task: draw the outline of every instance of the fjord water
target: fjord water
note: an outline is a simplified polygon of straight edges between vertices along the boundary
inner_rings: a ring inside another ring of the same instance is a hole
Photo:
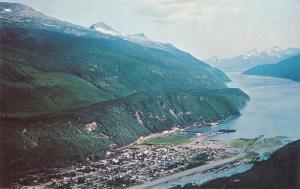
[[[229,75],[233,82],[228,85],[231,87],[238,87],[245,91],[250,96],[250,100],[245,108],[241,112],[242,115],[236,119],[224,123],[222,127],[237,129],[235,133],[224,135],[221,137],[238,138],[253,138],[263,134],[266,137],[285,136],[292,140],[300,139],[300,82],[296,82],[291,80],[271,77],[253,76],[234,73],[229,74]]]
[[[300,82],[297,82],[285,79],[268,77],[244,75],[237,73],[227,73],[232,80],[233,81],[227,85],[230,87],[240,88],[250,96],[250,100],[245,108],[241,112],[241,116],[232,118],[217,126],[201,128],[193,128],[192,132],[214,132],[220,129],[226,128],[231,129],[235,129],[236,133],[228,133],[219,135],[215,138],[224,140],[238,138],[255,138],[262,135],[266,137],[287,136],[289,141],[300,139]],[[193,183],[200,184],[213,179],[221,177],[228,176],[238,173],[244,172],[253,166],[249,164],[245,164],[243,165],[219,171],[208,173],[196,173],[192,175],[189,175],[152,187],[157,189],[168,188],[177,185],[183,185],[189,183]]]
[[[246,92],[250,96],[250,100],[245,108],[241,110],[241,116],[232,118],[217,126],[213,127],[208,127],[197,129],[200,132],[213,132],[224,128],[233,129],[237,130],[234,133],[219,135],[218,138],[226,139],[239,138],[254,138],[264,134],[265,137],[286,136],[290,140],[295,140],[300,138],[300,82],[296,82],[291,80],[278,78],[246,75],[235,73],[229,73],[228,75],[233,81],[227,85],[230,87],[234,87],[239,88]]]

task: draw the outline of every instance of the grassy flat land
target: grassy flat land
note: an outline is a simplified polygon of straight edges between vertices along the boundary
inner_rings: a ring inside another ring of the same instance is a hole
[[[254,139],[247,139],[243,138],[235,139],[231,142],[231,146],[235,148],[246,148],[251,147],[256,149],[257,150],[264,148],[269,148],[282,145],[282,140],[286,138],[287,137],[277,136],[279,137],[269,138],[259,138],[261,137]]]
[[[170,135],[166,136],[160,136],[151,138],[143,142],[142,144],[147,145],[177,145],[189,143],[191,140],[191,138],[187,136],[181,135]]]
[[[252,146],[254,142],[254,139],[247,139],[242,138],[238,139],[234,139],[231,143],[231,146],[235,148],[246,148]]]

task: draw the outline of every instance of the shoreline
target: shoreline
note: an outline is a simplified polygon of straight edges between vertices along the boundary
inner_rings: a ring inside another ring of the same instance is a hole
[[[216,154],[214,158],[221,158],[217,156],[219,156],[224,152],[222,151],[228,147],[226,143],[218,141],[210,141],[210,139],[219,134],[217,133],[207,133],[199,135],[192,137],[191,142],[177,146],[170,145],[166,145],[157,149],[169,149],[176,150],[180,153],[185,153],[191,151],[195,151],[195,153],[204,149],[207,149],[212,152],[217,151],[221,154]],[[142,142],[151,138],[161,136],[166,136],[176,134],[176,132],[183,130],[178,129],[173,129],[166,132],[156,133],[140,138],[135,142],[120,148],[114,149],[117,151],[127,151],[132,148],[136,148],[141,151],[148,150],[154,148],[147,145],[143,145]],[[37,187],[44,188],[48,187],[54,183],[52,182],[59,183],[65,183],[72,182],[77,179],[83,176],[86,177],[92,177],[98,174],[100,170],[96,170],[92,171],[92,172],[80,174],[76,176],[69,179],[65,179],[67,178],[60,175],[61,179],[51,179],[50,181],[46,182],[36,185],[26,186],[29,187]],[[63,175],[67,173],[75,173],[72,171],[82,169],[81,171],[84,171],[85,167],[89,167],[90,165],[83,165],[81,166],[75,165],[74,168],[69,168],[71,167],[61,169],[57,171],[57,174]],[[168,171],[162,172],[164,178],[166,175],[167,177],[178,174],[182,172],[192,170],[189,168],[183,171],[179,171],[175,169],[169,173]],[[110,161],[113,165],[115,160],[119,156],[113,156],[113,157],[98,161],[99,162],[105,162]],[[147,182],[147,179],[139,182],[137,186],[142,183]],[[215,160],[215,163],[221,160],[222,162],[223,158]],[[198,168],[203,166],[198,166],[192,169]],[[82,185],[77,185],[73,187],[79,187]],[[98,162],[91,162],[92,165]],[[157,178],[153,178],[154,182]],[[130,187],[134,185],[131,183]],[[231,151],[230,153],[236,153]],[[207,164],[208,165],[211,163]]]
[[[133,189],[138,188],[145,188],[180,178],[187,175],[197,173],[200,171],[210,173],[214,168],[219,167],[226,170],[231,163],[237,161],[237,165],[249,164],[249,162],[254,161],[257,155],[253,155],[253,149],[245,152],[245,148],[237,148],[232,146],[232,140],[215,140],[215,136],[225,133],[216,132],[199,134],[192,136],[188,143],[176,144],[153,145],[145,144],[145,141],[158,137],[166,138],[170,136],[179,136],[175,134],[186,131],[186,129],[172,128],[174,129],[158,133],[154,133],[145,137],[141,137],[134,142],[128,145],[108,151],[106,158],[98,161],[92,161],[82,164],[77,164],[67,168],[56,169],[53,174],[48,175],[44,173],[32,174],[37,180],[33,180],[29,187],[52,188],[68,186],[78,188],[78,187],[97,186],[103,188],[110,188],[119,183],[120,187]],[[201,160],[196,160],[203,156],[205,154],[206,159]],[[191,160],[193,162],[195,157],[196,163],[189,165]],[[175,165],[170,165],[169,162],[175,162]],[[257,139],[249,139],[254,141]]]
[[[174,127],[168,130],[165,130],[161,132],[157,133],[153,133],[149,135],[145,136],[141,136],[135,140],[135,141],[124,146],[121,146],[116,148],[112,148],[113,151],[114,150],[122,150],[128,148],[130,148],[136,145],[142,141],[153,137],[160,136],[164,136],[174,134],[179,131],[184,131],[192,127],[205,127],[210,125],[207,125],[208,121],[204,121],[204,123],[198,124],[195,126],[190,126],[182,128],[180,126],[178,127]],[[78,166],[77,163],[75,164],[71,164],[68,166],[64,167],[60,167],[46,168],[42,170],[33,169],[14,173],[15,177],[16,175],[20,175],[15,178],[20,179],[27,177],[27,175],[38,175],[43,174],[46,172],[59,172],[59,170],[67,170],[74,166]],[[228,119],[233,116],[228,116],[219,119],[213,122],[223,123],[222,122]],[[85,164],[87,163],[86,159],[83,159],[83,162],[78,164]],[[106,159],[104,158],[100,158],[99,161],[104,160]],[[107,149],[104,153],[111,150],[111,149]],[[15,182],[11,184],[13,184],[17,183],[18,184],[20,182]],[[25,173],[30,173],[28,174]]]

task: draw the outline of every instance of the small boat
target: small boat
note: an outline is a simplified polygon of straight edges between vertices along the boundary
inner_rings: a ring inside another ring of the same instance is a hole
[[[236,130],[232,129],[221,129],[219,130],[218,131],[218,132],[225,133],[236,132]]]
[[[198,136],[202,136],[202,133],[196,133],[195,132],[196,136],[200,137]]]
[[[209,126],[214,126],[220,124],[217,122],[211,122],[206,124]]]

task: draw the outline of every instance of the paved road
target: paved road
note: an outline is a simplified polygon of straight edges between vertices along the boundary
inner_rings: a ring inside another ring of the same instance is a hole
[[[205,165],[194,168],[184,171],[168,176],[158,179],[151,181],[144,182],[143,184],[130,187],[127,189],[149,189],[154,187],[157,185],[162,183],[171,181],[182,177],[188,175],[199,172],[202,172],[206,170],[211,169],[218,166],[234,161],[246,155],[243,153],[239,154],[239,155],[221,160],[216,161]]]

